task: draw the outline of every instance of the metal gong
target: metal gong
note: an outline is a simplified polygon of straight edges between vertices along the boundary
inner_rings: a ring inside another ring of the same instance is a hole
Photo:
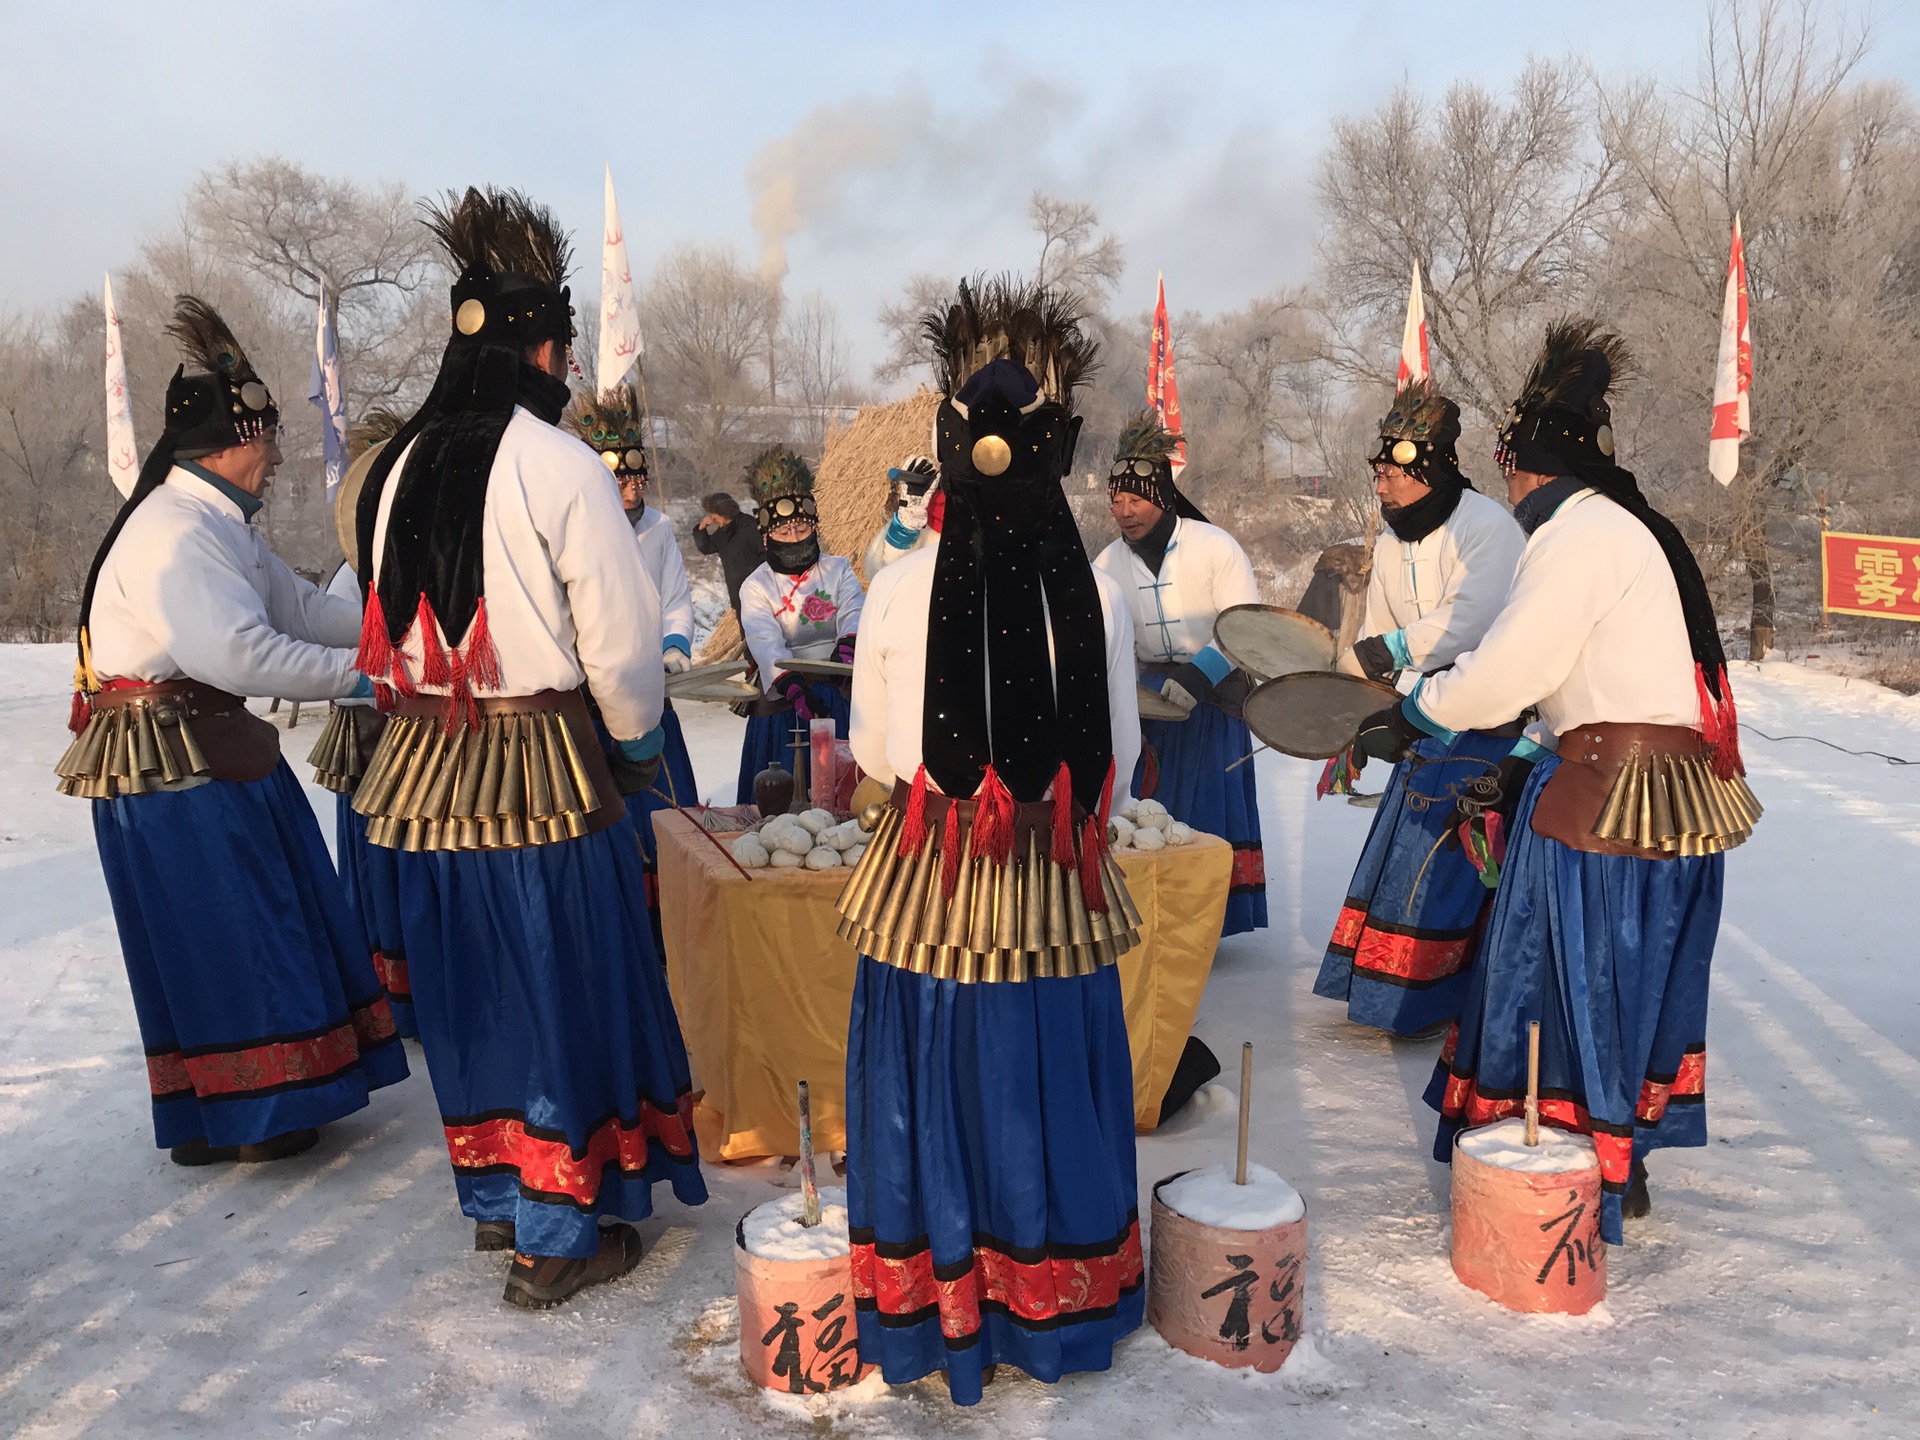
[[[780,663],[777,668],[797,675],[820,678],[850,679],[853,673],[853,664],[846,662],[841,662],[828,659],[811,659],[796,657],[790,657]]]
[[[1318,621],[1291,609],[1261,604],[1243,604],[1230,607],[1217,615],[1213,642],[1227,658],[1258,681],[1301,672],[1331,671],[1338,645],[1332,632]]]
[[[1303,759],[1326,759],[1338,753],[1354,739],[1364,718],[1401,700],[1395,688],[1366,678],[1328,672],[1290,674],[1261,683],[1247,699],[1243,712],[1245,723],[1257,738],[1275,750]]]
[[[1141,685],[1137,689],[1138,711],[1141,720],[1183,721],[1189,718],[1189,712],[1168,699],[1158,692]]]
[[[383,440],[366,449],[350,466],[337,489],[334,504],[336,535],[345,561],[357,571],[358,560],[357,525],[358,504],[366,480],[376,458],[387,442]]]
[[[665,688],[668,698],[732,702],[736,700],[754,698],[760,693],[755,686],[738,678],[745,670],[746,662],[741,658],[691,668],[665,677]]]

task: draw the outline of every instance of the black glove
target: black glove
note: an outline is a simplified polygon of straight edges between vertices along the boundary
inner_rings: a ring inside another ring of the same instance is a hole
[[[617,746],[606,754],[609,771],[617,791],[623,796],[634,796],[643,794],[652,788],[662,765],[659,755],[644,761],[635,761],[624,756]]]
[[[803,678],[789,671],[780,671],[774,676],[770,693],[786,698],[796,714],[802,719],[810,721],[813,717],[809,699],[808,683]]]
[[[1537,761],[1510,754],[1491,771],[1483,771],[1462,784],[1443,839],[1448,849],[1458,848],[1460,828],[1475,817],[1491,812],[1499,813],[1504,823],[1510,823],[1515,807]]]
[[[1384,638],[1376,634],[1356,641],[1352,647],[1354,658],[1367,678],[1386,683],[1400,668]]]
[[[1366,717],[1362,722],[1353,745],[1356,755],[1364,753],[1375,758],[1396,762],[1403,758],[1417,741],[1427,737],[1427,733],[1414,724],[1406,714],[1403,703],[1396,704]]]
[[[1174,668],[1164,679],[1177,685],[1197,702],[1216,703],[1218,698],[1215,686],[1202,668],[1192,661],[1187,661]]]

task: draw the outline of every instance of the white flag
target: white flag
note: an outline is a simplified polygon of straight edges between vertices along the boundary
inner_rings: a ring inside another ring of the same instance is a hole
[[[1396,394],[1415,381],[1428,379],[1430,375],[1428,338],[1424,312],[1424,298],[1419,265],[1416,259],[1413,269],[1396,382]]]
[[[1736,214],[1723,305],[1723,314],[1715,376],[1709,448],[1709,471],[1723,486],[1731,483],[1738,471],[1740,442],[1750,435],[1749,393],[1752,381],[1752,356],[1746,277],[1740,221]]]
[[[108,275],[105,280],[104,303],[106,328],[105,359],[106,430],[109,477],[123,498],[131,494],[138,476],[140,464],[135,437],[120,324]]]
[[[596,383],[603,393],[619,383],[642,354],[639,314],[609,165],[605,174],[605,223]]]
[[[319,300],[314,353],[310,370],[309,399],[319,412],[322,434],[326,497],[329,507],[348,466],[345,400],[333,313],[324,291]]]

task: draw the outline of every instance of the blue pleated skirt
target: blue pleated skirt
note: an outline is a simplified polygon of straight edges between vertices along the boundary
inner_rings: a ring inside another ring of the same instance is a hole
[[[852,1008],[848,1058],[848,1190],[860,1354],[897,1385],[944,1369],[955,1402],[978,1402],[984,1367],[1006,1362],[1048,1383],[1068,1372],[1108,1370],[1114,1345],[1142,1322],[1143,1304],[1131,1067],[1117,967],[1107,966],[1091,975],[1008,984],[966,984],[919,975],[862,956]]]
[[[749,719],[745,730],[735,803],[752,804],[754,779],[775,758],[791,774],[797,761],[793,746],[796,717],[790,710]],[[851,699],[841,687],[829,681],[818,681],[808,686],[809,705],[815,718],[833,718],[836,738],[847,738]],[[810,748],[803,746],[798,757],[798,785],[803,793],[810,782]]]
[[[707,1197],[692,1130],[689,1063],[648,925],[639,847],[631,812],[605,831],[568,841],[510,849],[457,852],[394,852],[416,1014],[464,1213],[473,1219],[515,1222],[518,1249],[529,1254],[579,1257],[596,1252],[598,1216],[636,1221],[652,1214],[652,1185],[666,1179],[681,1202],[696,1205]]]
[[[1254,747],[1246,723],[1203,701],[1184,721],[1142,721],[1142,736],[1158,758],[1158,782],[1153,795],[1176,820],[1227,840],[1234,850],[1229,895],[1221,930],[1223,937],[1268,926],[1265,874],[1255,767],[1251,762],[1230,771],[1226,767],[1250,754]],[[1139,794],[1146,767],[1144,754],[1133,779],[1134,793]]]
[[[1706,1144],[1705,1041],[1710,965],[1721,913],[1724,855],[1658,860],[1577,851],[1532,832],[1533,804],[1559,762],[1550,758],[1536,767],[1522,800],[1479,962],[1473,969],[1456,1035],[1450,1037],[1425,1097],[1442,1114],[1434,1154],[1448,1161],[1457,1131],[1521,1112],[1525,1094],[1529,1020],[1541,1022],[1541,1119],[1593,1135],[1603,1174],[1601,1232],[1609,1243],[1622,1244],[1621,1203],[1632,1161],[1657,1148]]]
[[[657,846],[652,817],[677,805],[685,809],[701,803],[681,724],[669,701],[660,719],[664,734],[660,770],[648,792],[626,798],[634,817],[643,859],[649,917],[656,953],[664,957],[664,940],[661,925],[657,864]]]
[[[338,871],[347,900],[358,919],[377,975],[387,991],[396,1028],[402,1037],[417,1038],[418,1030],[413,1010],[404,939],[401,933],[398,882],[391,851],[367,842],[367,821],[352,808],[352,796],[335,794],[336,851]]]
[[[1510,754],[1514,740],[1468,732],[1449,744],[1434,738],[1417,742],[1412,752],[1419,762],[1396,764],[1379,806],[1314,986],[1315,995],[1346,1002],[1350,1020],[1400,1035],[1415,1034],[1458,1017],[1465,994],[1468,974],[1492,897],[1465,851],[1442,844],[1458,789]]]
[[[279,1135],[328,1123],[366,1106],[369,1092],[407,1077],[408,1067],[387,1000],[305,794],[284,760],[266,779],[249,783],[214,781],[190,789],[93,801],[95,835],[145,1048],[157,1145],[166,1149],[202,1139],[215,1148],[260,1143]]]

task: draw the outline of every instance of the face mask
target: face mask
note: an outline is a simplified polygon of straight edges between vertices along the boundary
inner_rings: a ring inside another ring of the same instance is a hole
[[[764,543],[769,566],[777,572],[792,575],[803,573],[817,563],[820,553],[817,531],[801,541],[779,541],[769,537]]]

